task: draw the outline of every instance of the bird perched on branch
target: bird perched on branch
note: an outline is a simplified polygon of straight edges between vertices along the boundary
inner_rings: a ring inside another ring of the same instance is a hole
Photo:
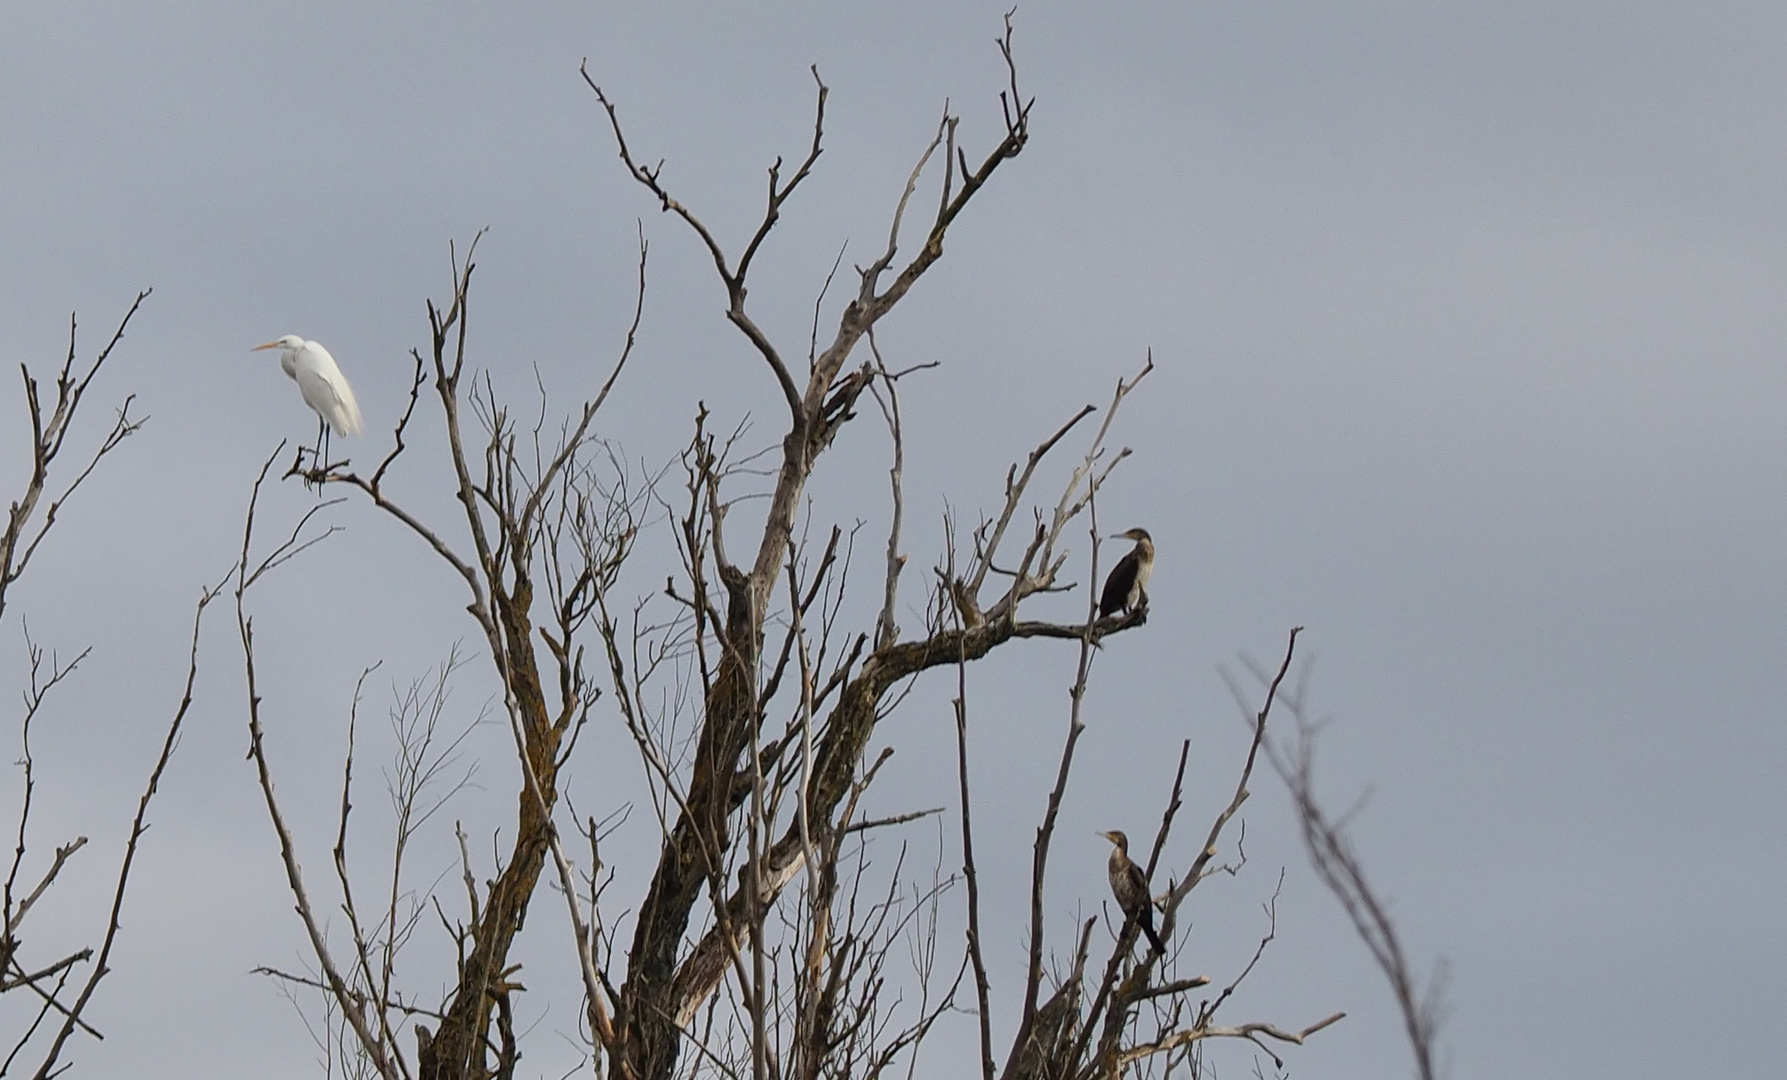
[[[255,347],[253,351],[280,349],[280,364],[285,373],[297,383],[304,402],[319,415],[318,443],[312,465],[318,468],[327,468],[328,435],[331,430],[343,435],[357,435],[362,430],[363,420],[352,389],[329,352],[316,341],[307,341],[296,335],[287,335]]]
[[[1156,954],[1165,956],[1166,950],[1153,925],[1153,905],[1144,871],[1127,856],[1127,835],[1119,830],[1099,833],[1115,846],[1108,862],[1108,875],[1114,896],[1128,921],[1132,920],[1138,923]]]
[[[1145,529],[1133,528],[1123,533],[1117,534],[1111,539],[1129,539],[1135,542],[1134,548],[1120,559],[1107,578],[1100,597],[1099,612],[1101,618],[1121,611],[1125,613],[1147,606],[1145,587],[1153,570],[1155,551],[1150,535]]]

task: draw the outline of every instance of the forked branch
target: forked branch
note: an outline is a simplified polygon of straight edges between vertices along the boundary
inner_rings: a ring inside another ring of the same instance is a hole
[[[49,480],[52,465],[60,455],[87,390],[123,336],[128,325],[152,290],[140,292],[105,346],[83,371],[76,367],[75,320],[70,318],[68,351],[56,377],[56,399],[46,415],[38,384],[27,366],[20,364],[32,432],[30,477],[20,497],[10,505],[4,535],[0,537],[0,613],[4,612],[8,589],[24,573],[34,553],[55,522],[59,509],[92,472],[122,441],[140,429],[144,421],[129,416],[134,394],[125,398],[110,429],[71,482],[50,503],[41,521],[33,524],[34,513]]]

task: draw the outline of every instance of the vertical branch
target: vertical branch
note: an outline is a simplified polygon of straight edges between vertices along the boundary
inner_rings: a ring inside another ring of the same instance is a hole
[[[606,588],[631,542],[631,531],[620,537],[565,534],[565,501],[578,502],[578,521],[589,467],[579,456],[592,443],[592,424],[631,356],[642,316],[648,251],[640,237],[636,307],[619,357],[607,376],[565,424],[559,443],[547,453],[535,428],[531,461],[505,408],[497,401],[489,374],[473,371],[466,387],[469,288],[478,241],[475,237],[462,261],[452,252],[453,294],[444,308],[429,301],[430,357],[457,497],[474,553],[462,558],[436,531],[387,495],[379,481],[401,448],[409,411],[396,430],[397,447],[369,480],[348,472],[328,478],[354,487],[425,542],[464,581],[472,596],[467,609],[479,625],[502,687],[503,707],[516,732],[523,781],[517,797],[512,851],[463,934],[459,979],[433,1033],[418,1027],[418,1068],[429,1079],[473,1074],[511,1061],[509,995],[517,990],[508,956],[550,854],[562,882],[576,878],[551,820],[559,792],[558,773],[594,698],[585,692],[580,649],[570,638],[591,612],[590,595]],[[539,634],[558,665],[560,700],[556,718],[545,702],[545,680],[535,643],[536,574],[543,574],[560,638],[541,625]],[[592,958],[584,964],[592,1027],[599,1035],[608,1026],[607,1046],[616,1046]],[[467,407],[488,434],[481,453],[468,445],[462,418]],[[567,571],[559,557],[584,560]],[[412,386],[411,408],[422,381],[419,374]]]
[[[799,1073],[802,1080],[817,1080],[825,1057],[820,1019],[821,981],[830,933],[829,900],[822,890],[810,804],[813,759],[813,676],[803,617],[803,604],[792,558],[787,573],[793,636],[800,676],[799,714],[801,750],[797,814],[802,866],[808,892],[810,939],[803,967],[802,1012],[798,1030]],[[836,850],[834,840],[826,850]]]
[[[314,515],[332,503],[321,503],[306,513],[284,542],[257,564],[250,563],[257,498],[275,458],[284,450],[283,442],[265,462],[254,484],[245,517],[241,555],[234,572],[236,579],[234,594],[238,630],[243,649],[246,680],[250,745],[249,757],[255,762],[259,782],[278,841],[290,891],[320,968],[323,986],[352,1028],[359,1046],[382,1080],[409,1080],[409,1070],[394,1046],[387,1044],[369,1023],[363,1004],[337,966],[304,884],[295,842],[280,810],[265,749],[253,641],[253,623],[246,610],[246,593],[267,573],[334,533],[332,528],[317,536],[304,537],[303,532]]]
[[[967,743],[966,672],[966,654],[959,646],[956,658],[957,694],[952,703],[956,724],[961,829],[963,849],[963,872],[966,885],[967,919],[967,945],[975,982],[983,1080],[992,1080],[994,1073],[990,1019],[989,982],[981,942],[979,881],[974,856]],[[952,535],[946,541],[946,549],[951,552],[946,581],[953,584],[956,580],[953,558],[954,543]],[[963,629],[962,609],[959,604],[951,608],[958,633]]]
[[[616,1045],[615,1031],[606,1006],[602,978],[592,950],[589,923],[585,921],[577,891],[574,868],[566,854],[537,770],[527,751],[527,741],[518,710],[507,709],[511,732],[515,740],[528,793],[533,798],[545,824],[547,843],[569,911],[586,1002],[586,1017],[599,1049],[615,1050]],[[468,868],[466,883],[469,891],[472,887]],[[476,918],[475,892],[472,915]],[[599,868],[592,867],[592,876]]]
[[[58,848],[51,868],[35,888],[15,905],[15,890],[25,857],[35,789],[35,765],[31,742],[32,727],[47,695],[62,681],[74,672],[90,654],[91,648],[85,649],[65,666],[52,654],[47,674],[43,673],[45,651],[33,641],[27,625],[25,632],[30,669],[30,684],[24,696],[25,710],[21,722],[21,756],[18,763],[23,773],[23,787],[13,859],[0,895],[0,917],[4,918],[0,931],[0,981],[16,962],[17,932],[26,915],[56,878],[65,862],[88,841],[84,836]]]
[[[878,374],[887,388],[888,400],[883,403],[879,392],[871,384],[871,391],[882,410],[890,431],[893,461],[889,471],[892,496],[892,510],[889,530],[882,606],[875,637],[875,648],[880,649],[892,644],[898,637],[899,629],[895,622],[899,578],[906,562],[906,556],[899,551],[904,509],[903,488],[904,445],[900,407],[895,375],[890,373],[886,367],[871,328],[868,338]]]
[[[1049,795],[1044,819],[1033,846],[1033,866],[1030,896],[1030,943],[1024,1002],[1020,1023],[1006,1067],[1008,1074],[1017,1063],[1035,1025],[1042,977],[1042,958],[1044,935],[1043,897],[1048,855],[1055,825],[1068,781],[1077,742],[1085,727],[1082,711],[1093,655],[1092,628],[1098,617],[1097,590],[1089,588],[1087,592],[1087,610],[1079,647],[1075,681],[1070,690],[1070,725],[1061,755],[1055,784]],[[1089,517],[1090,546],[1088,580],[1097,582],[1100,539],[1095,496],[1090,502]]]
[[[369,945],[359,917],[348,869],[347,854],[347,836],[352,807],[351,797],[358,714],[364,683],[374,668],[363,670],[356,684],[349,712],[349,719],[342,773],[342,783],[336,843],[332,853],[334,866],[342,892],[342,910],[347,919],[354,952],[351,962],[359,971],[358,977],[369,990],[376,990],[381,984],[371,965],[373,950]],[[381,1009],[377,1011],[381,1037],[387,1042],[394,1042],[385,1010]],[[397,845],[401,851],[401,838]]]
[[[768,909],[764,868],[766,820],[761,747],[763,713],[757,664],[751,667],[752,699],[758,703],[750,715],[749,762],[750,815],[747,828],[747,852],[751,895],[749,907],[748,930],[751,953],[750,991],[748,1004],[751,1024],[752,1080],[768,1080],[768,1012],[769,980],[767,976],[764,929]],[[721,890],[715,889],[716,899]]]

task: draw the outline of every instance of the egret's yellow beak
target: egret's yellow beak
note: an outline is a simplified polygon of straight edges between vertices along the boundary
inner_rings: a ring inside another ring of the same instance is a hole
[[[252,351],[260,351],[270,349],[280,348],[282,344],[278,341],[274,341],[253,347]]]

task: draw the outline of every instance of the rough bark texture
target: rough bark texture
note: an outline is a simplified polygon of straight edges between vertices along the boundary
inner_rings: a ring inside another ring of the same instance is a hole
[[[547,803],[545,809],[524,778],[518,798],[518,831],[510,856],[490,886],[481,915],[470,933],[471,947],[460,966],[458,984],[437,1031],[419,1039],[417,1063],[421,1080],[479,1080],[513,1071],[513,1048],[491,1040],[490,1029],[496,1012],[510,993],[508,955],[538,882],[547,852],[546,820],[557,798],[556,765],[562,730],[550,721],[530,636],[531,585],[523,578],[513,599],[496,598],[508,656],[506,677],[526,734],[528,760]],[[488,1048],[497,1049],[498,1069],[488,1068]]]

